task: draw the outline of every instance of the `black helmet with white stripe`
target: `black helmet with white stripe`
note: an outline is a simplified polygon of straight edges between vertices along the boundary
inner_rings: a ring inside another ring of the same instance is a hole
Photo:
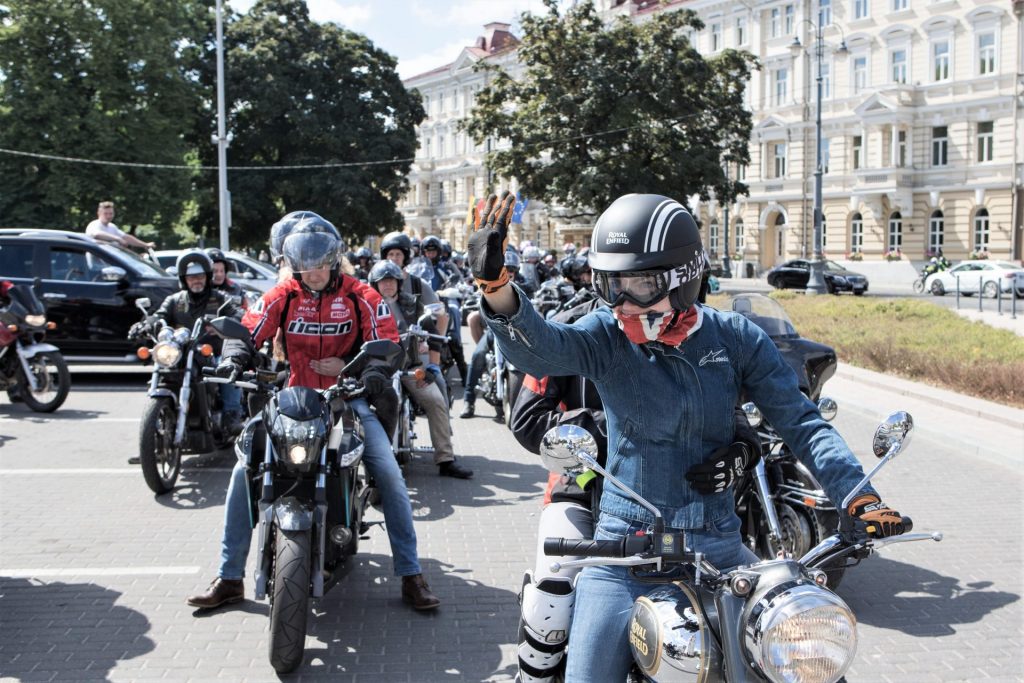
[[[609,305],[616,306],[628,300],[639,306],[652,306],[667,296],[674,310],[688,310],[697,299],[706,262],[705,254],[697,224],[683,205],[665,196],[649,194],[629,194],[617,199],[600,216],[592,234],[589,258],[597,293]]]

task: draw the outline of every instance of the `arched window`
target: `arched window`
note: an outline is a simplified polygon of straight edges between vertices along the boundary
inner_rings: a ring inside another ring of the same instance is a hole
[[[861,253],[863,246],[863,219],[861,213],[854,213],[851,218],[850,229],[850,250],[851,254],[856,253]]]
[[[777,214],[775,221],[776,231],[776,257],[780,258],[784,255],[785,249],[785,232],[782,228],[787,224],[784,216],[781,212]]]
[[[928,254],[935,256],[942,249],[944,241],[944,216],[942,211],[936,210],[931,215],[929,219],[928,236]]]
[[[986,208],[981,208],[976,212],[974,220],[974,247],[976,251],[988,251],[990,234],[989,227],[989,214]]]
[[[895,212],[890,215],[888,223],[888,239],[887,244],[889,252],[901,251],[902,243],[902,218],[900,212]]]

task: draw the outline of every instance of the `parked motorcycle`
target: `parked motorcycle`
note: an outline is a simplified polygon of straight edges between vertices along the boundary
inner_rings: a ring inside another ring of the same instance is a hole
[[[192,328],[171,328],[159,320],[152,320],[148,314],[150,299],[142,298],[135,302],[150,324],[150,332],[142,335],[152,346],[141,346],[136,353],[142,361],[152,360],[154,365],[149,384],[148,398],[140,424],[139,455],[142,472],[147,485],[155,494],[163,494],[172,490],[180,473],[182,455],[186,453],[201,454],[230,446],[234,439],[224,422],[219,393],[216,387],[201,383],[201,369],[212,365],[213,346],[199,343],[205,327],[212,320],[212,316],[203,316],[196,321]]]
[[[552,570],[600,565],[628,566],[632,575],[656,587],[635,601],[629,621],[628,640],[635,664],[630,681],[802,681],[806,683],[836,683],[851,666],[857,647],[856,617],[847,604],[828,588],[828,576],[821,568],[850,560],[859,561],[887,545],[918,540],[941,540],[941,533],[910,534],[884,539],[870,538],[864,523],[842,514],[837,531],[799,558],[771,559],[723,573],[701,555],[688,550],[684,533],[665,533],[664,522],[657,508],[622,484],[597,463],[597,446],[590,434],[576,426],[560,426],[546,433],[540,451],[548,469],[576,476],[588,468],[604,476],[656,517],[649,533],[617,540],[544,539],[545,555],[583,558],[552,563]],[[913,424],[910,414],[900,412],[890,415],[876,428],[872,450],[882,460],[858,483],[843,502],[844,509],[876,473],[907,446]],[[908,533],[914,524],[903,517]]]
[[[303,658],[310,598],[319,599],[352,569],[359,542],[371,525],[363,520],[364,510],[380,496],[361,464],[365,438],[360,420],[347,403],[363,395],[366,389],[355,379],[371,360],[400,366],[403,348],[388,339],[365,342],[359,354],[343,368],[335,385],[322,391],[304,387],[280,388],[272,383],[276,373],[264,371],[247,372],[234,379],[211,376],[216,370],[205,369],[206,382],[213,384],[232,381],[238,386],[253,391],[266,402],[260,412],[247,423],[235,445],[236,456],[250,471],[249,495],[251,518],[258,527],[254,598],[270,600],[269,661],[277,673],[289,673],[299,666]],[[241,340],[251,346],[248,330],[232,318],[219,318],[210,323],[223,337]]]
[[[522,386],[525,374],[519,370],[506,359],[499,348],[492,340],[489,350],[486,355],[486,366],[478,381],[476,389],[477,394],[493,407],[502,409],[507,426],[511,420],[511,409]]]
[[[536,311],[544,318],[549,318],[563,308],[563,303],[573,298],[576,293],[575,289],[571,283],[565,280],[555,279],[550,279],[543,282],[536,291],[532,298],[532,303]]]
[[[403,387],[401,380],[404,376],[421,382],[426,376],[427,370],[421,366],[397,371],[393,377],[393,388],[400,399],[397,425],[392,440],[392,447],[403,474],[407,473],[408,466],[414,454],[433,454],[433,447],[416,447],[413,442],[418,438],[414,429],[417,409],[414,399]],[[447,337],[426,332],[418,325],[411,326],[406,333],[400,335],[403,343],[417,345],[430,339],[446,341]],[[452,402],[449,398],[449,409]],[[411,352],[406,350],[406,356]]]
[[[71,378],[65,360],[57,347],[43,343],[47,330],[55,329],[55,323],[47,321],[44,306],[31,288],[21,284],[0,283],[5,290],[10,303],[0,309],[0,389],[5,389],[12,402],[23,402],[32,410],[38,412],[53,412],[63,404],[70,390]]]

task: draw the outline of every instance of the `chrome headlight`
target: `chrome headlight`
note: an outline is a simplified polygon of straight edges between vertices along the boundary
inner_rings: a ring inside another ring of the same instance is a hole
[[[181,349],[174,341],[163,341],[156,344],[153,349],[152,356],[155,362],[162,367],[167,368],[174,366],[181,357]]]
[[[159,331],[157,335],[157,342],[171,341],[174,335],[174,331],[171,327],[163,326]]]
[[[45,315],[40,315],[26,315],[24,319],[29,326],[38,327],[44,326],[46,324],[46,320]]]
[[[759,670],[773,683],[830,683],[842,677],[852,663],[857,646],[856,619],[846,603],[832,592],[814,585],[791,584],[786,590],[769,592],[749,610],[749,616],[745,631],[745,643],[747,651]]]
[[[284,464],[299,467],[308,467],[319,460],[319,456],[326,432],[326,427],[323,419],[297,420],[282,414],[278,414],[272,430],[278,457]]]
[[[185,346],[189,341],[191,337],[191,331],[183,326],[174,330],[172,340],[180,346]]]
[[[818,399],[817,406],[823,419],[827,421],[832,421],[836,416],[838,409],[836,401],[828,397],[822,397]]]
[[[749,402],[742,405],[742,408],[751,427],[759,427],[763,419],[761,412],[754,403]]]

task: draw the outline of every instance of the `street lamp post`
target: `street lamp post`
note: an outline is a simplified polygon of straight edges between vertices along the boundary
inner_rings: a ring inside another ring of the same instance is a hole
[[[823,25],[809,20],[804,20],[815,28],[816,84],[816,117],[815,121],[816,139],[816,167],[814,175],[813,232],[813,255],[810,263],[809,277],[805,294],[819,294],[827,292],[823,276],[824,263],[822,249],[822,220],[823,216],[822,197],[822,176],[823,172],[822,157],[822,68],[824,43],[823,38]],[[797,36],[790,47],[797,52],[802,48]],[[847,51],[844,39],[836,53],[841,55]]]
[[[227,251],[229,247],[230,205],[230,196],[227,185],[227,160],[226,153],[228,142],[225,129],[224,73],[222,0],[216,0],[216,60],[217,82],[217,133],[216,140],[218,148],[219,232],[220,249]]]
[[[722,261],[722,278],[732,278],[729,243],[729,203],[727,200],[723,205],[724,241],[724,255]],[[729,163],[727,159],[725,166],[725,178],[727,184],[729,180]]]

